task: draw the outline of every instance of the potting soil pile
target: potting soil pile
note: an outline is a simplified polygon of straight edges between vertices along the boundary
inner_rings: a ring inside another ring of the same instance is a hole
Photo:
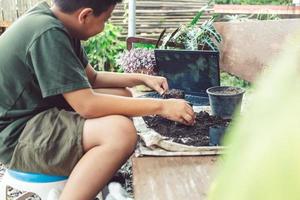
[[[134,118],[134,123],[137,129],[139,135],[141,139],[138,143],[136,151],[136,156],[152,155],[153,156],[170,156],[193,155],[213,155],[222,153],[224,149],[222,146],[209,146],[209,136],[202,135],[201,139],[192,145],[189,141],[185,140],[185,138],[177,139],[171,138],[165,135],[160,134],[158,129],[156,132],[153,128],[149,128],[149,122],[150,118],[148,121],[146,117],[144,121],[144,119],[141,117]],[[207,112],[205,113],[210,113],[210,106],[194,106],[194,111],[198,113],[202,111]],[[181,124],[173,125],[180,129]],[[227,126],[226,122],[221,121],[220,123],[225,123]],[[199,137],[195,135],[195,138],[201,138]],[[194,139],[192,137],[188,139]],[[148,124],[145,123],[146,120]],[[161,129],[162,127],[157,128]],[[172,135],[172,133],[169,134]]]

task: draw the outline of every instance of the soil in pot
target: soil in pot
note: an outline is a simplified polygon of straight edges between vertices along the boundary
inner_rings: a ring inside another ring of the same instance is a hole
[[[143,117],[144,120],[148,127],[154,130],[163,136],[167,137],[170,140],[177,143],[193,146],[208,146],[213,143],[210,142],[209,128],[216,126],[222,126],[227,127],[230,123],[231,119],[223,119],[219,117],[214,116],[210,116],[207,112],[202,111],[196,114],[196,122],[194,126],[188,126],[171,121],[163,118],[159,116],[147,116]]]
[[[162,98],[165,99],[175,98],[176,99],[185,99],[186,96],[184,91],[179,89],[170,89],[172,90],[168,90],[161,95]],[[185,101],[188,101],[189,105],[192,106],[193,106],[193,103],[192,103],[187,100]]]
[[[216,90],[212,92],[216,95],[236,95],[241,93],[242,92],[240,88],[230,87],[223,87],[221,91],[221,89],[219,90],[216,89]]]
[[[175,89],[170,89],[172,90],[168,90],[162,94],[162,98],[165,99],[173,98],[178,99],[184,99],[185,97],[185,92],[183,90]]]

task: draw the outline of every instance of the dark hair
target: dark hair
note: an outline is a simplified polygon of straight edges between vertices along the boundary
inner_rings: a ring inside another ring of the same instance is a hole
[[[122,2],[122,0],[53,0],[54,4],[60,8],[63,12],[68,13],[72,13],[81,8],[92,8],[95,16],[99,16],[99,15],[107,10],[110,6],[115,5],[118,3]]]

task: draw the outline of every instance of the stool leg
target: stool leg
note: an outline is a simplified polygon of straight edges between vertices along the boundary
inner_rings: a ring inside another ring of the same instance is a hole
[[[47,199],[45,200],[58,200],[60,195],[62,191],[62,189],[51,189],[48,194],[47,197]]]
[[[0,183],[0,199],[2,200],[6,200],[7,198],[7,190],[6,179],[7,179],[6,175],[7,177],[6,172],[3,177],[2,178],[2,179]]]
[[[0,186],[0,199],[2,200],[6,200],[6,185],[3,183],[1,183]]]

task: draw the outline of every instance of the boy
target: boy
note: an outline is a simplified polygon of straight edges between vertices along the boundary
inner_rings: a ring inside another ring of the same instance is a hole
[[[54,4],[51,8],[44,2],[39,4],[30,10],[11,26],[0,38],[0,161],[12,169],[23,171],[70,176],[60,198],[62,200],[84,200],[93,199],[110,179],[116,171],[128,158],[133,152],[137,137],[135,128],[129,117],[156,114],[189,125],[194,123],[195,116],[191,107],[183,100],[136,99],[131,97],[131,93],[125,88],[141,84],[145,84],[160,93],[168,89],[166,78],[135,74],[121,74],[106,72],[96,72],[88,62],[85,54],[80,44],[80,40],[85,40],[103,31],[105,23],[109,18],[118,0],[54,0]]]

